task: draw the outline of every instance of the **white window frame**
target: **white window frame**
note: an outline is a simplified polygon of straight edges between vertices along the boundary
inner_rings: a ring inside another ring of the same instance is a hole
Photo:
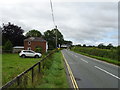
[[[31,47],[26,48],[29,50],[31,50]]]
[[[31,41],[28,41],[28,45],[31,45]]]

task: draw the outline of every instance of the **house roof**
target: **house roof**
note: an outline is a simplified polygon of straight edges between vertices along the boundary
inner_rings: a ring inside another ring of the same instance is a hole
[[[30,37],[24,40],[25,41],[38,41],[45,42],[47,41],[40,37]]]

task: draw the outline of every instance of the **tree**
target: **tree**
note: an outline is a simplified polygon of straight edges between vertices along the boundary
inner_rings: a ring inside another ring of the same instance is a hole
[[[81,44],[79,44],[75,46],[81,47]]]
[[[112,44],[108,44],[106,48],[109,49],[113,48],[113,45]]]
[[[72,46],[72,41],[70,41],[64,40],[64,44],[69,45],[67,46]]]
[[[41,37],[42,35],[40,31],[36,30],[32,30],[28,32],[27,32],[25,36],[28,37]]]
[[[60,46],[64,43],[64,39],[62,34],[58,29],[54,29],[50,31],[54,34],[54,38],[55,40],[54,41],[56,42],[56,33],[57,35],[57,48],[59,44]]]
[[[53,37],[55,37],[53,33],[49,30],[48,30],[44,32],[44,38],[48,43],[48,48],[50,49],[54,49],[55,47],[55,40],[54,42],[55,38]]]
[[[8,51],[12,51],[12,46],[13,46],[10,40],[8,40],[5,44],[3,48],[3,50]]]
[[[101,42],[98,46],[98,48],[105,49],[107,47],[102,43]]]
[[[86,44],[83,44],[83,47],[86,47]]]
[[[20,29],[22,28],[16,25],[10,23],[10,22],[7,24],[3,24],[2,31],[2,44],[3,46],[6,42],[6,41],[10,40],[14,47],[15,46],[23,45],[24,35],[23,34],[24,30],[22,29]]]
[[[57,48],[58,46],[58,45],[62,45],[64,43],[64,39],[62,34],[61,33],[58,29],[51,29],[53,30],[48,30],[45,32],[44,33],[44,37],[45,39],[48,43],[48,47],[49,49],[53,49],[56,48],[56,33],[57,35]]]

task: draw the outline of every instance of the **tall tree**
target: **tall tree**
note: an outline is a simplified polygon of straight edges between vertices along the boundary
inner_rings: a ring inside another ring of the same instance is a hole
[[[83,47],[86,47],[86,44],[83,44]]]
[[[72,45],[72,41],[70,41],[64,40],[64,44],[69,45],[67,46],[71,46]],[[80,47],[80,44],[79,45]]]
[[[111,43],[107,45],[106,48],[109,49],[113,48],[113,45]]]
[[[16,25],[10,23],[10,22],[7,24],[3,24],[2,31],[2,42],[3,46],[6,42],[6,41],[10,40],[14,47],[15,46],[23,45],[24,35],[23,34],[24,30],[22,29],[20,29],[22,28]]]
[[[44,38],[48,41],[48,45],[49,49],[53,49],[56,48],[56,35],[57,37],[57,48],[60,44],[61,46],[64,42],[64,39],[62,34],[61,33],[58,29],[51,29],[53,30],[48,30],[45,32],[44,33]]]
[[[98,46],[98,48],[105,49],[107,47],[102,43],[101,42]]]
[[[41,37],[42,35],[40,31],[36,30],[32,30],[28,32],[27,32],[25,36],[28,37]]]
[[[48,30],[44,32],[44,38],[48,43],[48,48],[50,49],[54,49],[55,47],[55,37],[53,33],[49,30]]]

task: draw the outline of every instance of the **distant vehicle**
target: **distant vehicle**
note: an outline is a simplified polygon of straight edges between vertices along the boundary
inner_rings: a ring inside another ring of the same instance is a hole
[[[40,58],[42,56],[41,53],[37,53],[31,50],[22,50],[19,54],[19,56],[23,58],[27,57],[31,57]]]

